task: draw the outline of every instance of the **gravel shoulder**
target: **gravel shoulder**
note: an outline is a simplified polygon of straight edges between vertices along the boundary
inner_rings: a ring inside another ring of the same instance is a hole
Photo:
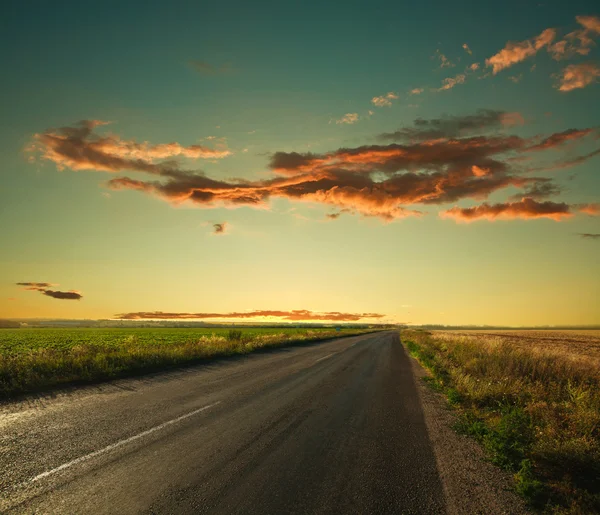
[[[513,515],[530,513],[524,502],[514,491],[511,475],[486,461],[483,449],[472,439],[456,432],[451,428],[456,421],[456,415],[449,406],[443,395],[433,390],[423,380],[428,374],[415,359],[411,357],[411,363],[430,441],[434,452],[438,471],[443,486],[447,512],[451,515],[483,514],[490,515],[508,514]]]

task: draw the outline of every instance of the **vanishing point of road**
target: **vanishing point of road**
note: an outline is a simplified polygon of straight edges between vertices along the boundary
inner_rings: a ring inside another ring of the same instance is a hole
[[[53,396],[34,397],[0,413],[0,512],[31,513],[138,513],[299,514],[322,513],[432,514],[449,512],[447,497],[424,415],[413,364],[395,332],[379,332],[217,361],[176,371],[66,391]]]

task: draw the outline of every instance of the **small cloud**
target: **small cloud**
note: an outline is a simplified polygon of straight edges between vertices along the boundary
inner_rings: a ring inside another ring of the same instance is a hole
[[[502,50],[485,60],[487,67],[492,67],[492,71],[494,75],[504,69],[508,68],[533,56],[541,49],[550,45],[556,36],[556,29],[548,28],[531,40],[527,40],[519,42],[509,41]]]
[[[387,94],[379,96],[373,97],[371,101],[374,105],[378,107],[382,107],[386,106],[388,107],[392,105],[392,100],[395,100],[399,98],[397,94],[393,92],[388,92]]]
[[[547,218],[558,222],[574,216],[573,209],[592,215],[600,214],[600,205],[590,204],[569,205],[563,202],[558,203],[550,201],[538,202],[532,198],[524,197],[519,201],[494,204],[485,203],[471,208],[463,208],[455,207],[439,214],[441,218],[451,218],[459,222],[470,222],[482,219],[492,221],[499,219],[526,219]]]
[[[248,148],[246,148],[242,149],[243,154],[244,153],[247,153],[248,152]]]
[[[590,203],[586,204],[580,204],[577,206],[580,212],[592,216],[599,216],[600,214],[600,203]]]
[[[595,239],[600,240],[600,233],[579,233],[579,236],[585,239]]]
[[[510,76],[508,78],[509,80],[516,84],[520,82],[523,77],[523,74],[518,74],[520,75]]]
[[[456,66],[438,49],[437,49],[433,57],[431,58],[438,58],[440,61],[440,68],[448,68]]]
[[[435,91],[439,92],[451,89],[459,84],[464,84],[466,79],[466,75],[462,74],[457,75],[457,76],[444,79],[441,87],[435,90]]]
[[[411,96],[412,95],[418,95],[424,92],[424,88],[415,88],[410,91]]]
[[[600,67],[594,63],[588,62],[589,63],[572,64],[563,69],[561,73],[558,77],[558,82],[555,86],[559,91],[564,92],[580,89],[597,82],[600,75]]]
[[[338,120],[336,120],[336,124],[353,124],[359,121],[359,117],[357,113],[348,113]]]
[[[472,51],[466,42],[462,46],[463,49],[470,55],[472,55],[473,52]]]
[[[478,70],[480,67],[480,63],[476,62],[468,66],[467,70],[474,71]]]
[[[214,223],[213,226],[213,230],[212,234],[215,235],[223,235],[227,233],[228,231],[229,225],[226,221],[221,223]]]
[[[82,297],[81,293],[73,290],[65,292],[63,291],[59,291],[47,290],[42,292],[45,295],[56,299],[71,300],[80,300]]]
[[[43,295],[58,299],[69,300],[79,300],[83,297],[81,293],[75,290],[65,291],[50,290],[51,287],[58,286],[56,284],[45,282],[19,282],[15,285],[23,286],[25,290],[37,291],[43,294]]]
[[[335,220],[339,218],[342,214],[347,213],[348,213],[352,210],[348,209],[342,209],[336,212],[325,214],[326,218],[327,218],[331,220]]]

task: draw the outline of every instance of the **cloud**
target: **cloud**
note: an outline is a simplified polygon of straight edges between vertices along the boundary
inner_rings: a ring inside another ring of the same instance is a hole
[[[539,179],[521,193],[514,195],[509,199],[514,200],[519,200],[524,197],[537,200],[541,200],[561,193],[562,191],[560,187],[553,183],[551,179],[542,178],[544,179]]]
[[[464,84],[466,78],[466,74],[459,74],[456,76],[443,79],[441,88],[434,90],[438,92],[448,90],[454,87],[459,84]]]
[[[336,124],[353,124],[359,121],[359,117],[357,113],[346,113],[341,119],[337,120],[336,119]]]
[[[42,292],[44,295],[49,296],[53,298],[67,300],[80,300],[82,297],[81,293],[76,291],[66,291],[68,292],[61,291],[57,291],[47,290]]]
[[[428,119],[417,118],[414,122],[414,126],[400,129],[392,133],[384,133],[379,135],[379,139],[395,141],[421,141],[434,140],[442,138],[455,138],[505,127],[525,124],[521,113],[487,109],[479,109],[474,115],[447,116],[435,119]]]
[[[218,75],[230,73],[232,69],[230,64],[226,64],[219,66],[215,66],[208,63],[204,61],[196,60],[190,60],[188,64],[196,71],[204,75]]]
[[[463,49],[470,55],[472,55],[473,52],[472,51],[466,42],[462,46]]]
[[[486,203],[470,208],[464,208],[454,207],[439,214],[443,218],[451,218],[457,221],[465,222],[469,222],[481,219],[491,220],[502,219],[519,219],[548,218],[557,221],[573,216],[572,207],[565,203],[557,203],[549,201],[539,202],[531,198],[524,197],[520,201],[503,203],[491,204]]]
[[[290,311],[268,310],[258,310],[246,312],[212,313],[183,313],[177,312],[173,313],[157,311],[153,312],[138,312],[117,314],[114,318],[125,320],[162,319],[241,319],[271,317],[292,321],[355,321],[367,319],[379,319],[385,317],[385,314],[369,313],[315,312],[308,310],[294,310]]]
[[[480,63],[476,62],[477,63],[472,63],[472,64],[468,66],[467,70],[474,71],[478,70],[480,67]]]
[[[58,299],[69,300],[79,300],[83,297],[81,293],[75,290],[65,291],[50,290],[51,287],[57,286],[57,284],[42,282],[17,282],[16,285],[23,286],[25,290],[37,291],[47,296]]]
[[[569,65],[563,69],[558,77],[558,81],[555,87],[562,92],[567,92],[576,89],[580,89],[598,81],[600,74],[600,66],[594,63],[589,62],[587,63],[573,64]]]
[[[574,31],[566,35],[565,38],[548,47],[548,50],[555,60],[563,60],[578,55],[588,55],[595,44],[593,38],[600,34],[600,18],[593,16],[576,16],[576,20],[583,28]]]
[[[440,68],[453,67],[455,66],[438,48],[432,58],[438,58],[440,61]]]
[[[153,194],[175,204],[186,202],[202,207],[224,206],[229,207],[249,206],[267,209],[270,198],[287,198],[288,200],[310,202],[347,210],[352,213],[378,217],[386,221],[412,216],[420,216],[420,212],[407,206],[447,203],[465,198],[484,199],[493,192],[511,186],[523,189],[539,180],[535,177],[522,177],[512,172],[510,164],[498,158],[508,152],[521,152],[530,146],[530,141],[516,136],[475,136],[466,138],[427,140],[404,144],[372,145],[353,148],[342,148],[326,154],[276,152],[271,157],[270,167],[276,173],[273,178],[257,181],[220,181],[211,179],[202,174],[183,172],[166,176],[166,182],[152,181],[144,182],[124,177],[111,180],[108,185],[115,189],[133,189]]]
[[[424,92],[424,88],[415,88],[410,91],[411,96],[412,95],[418,95]]]
[[[550,28],[545,30],[539,35],[533,39],[520,42],[509,41],[501,51],[485,60],[487,66],[491,67],[494,75],[504,69],[508,68],[513,65],[523,61],[530,57],[534,56],[539,50],[550,45],[556,36],[556,29]]]
[[[546,178],[532,176],[533,169],[521,166],[525,153],[534,150],[542,152],[554,147],[567,137],[563,133],[527,138],[500,133],[501,129],[524,123],[521,114],[492,110],[479,110],[474,114],[415,120],[414,125],[389,134],[380,135],[380,140],[392,140],[392,143],[344,147],[322,153],[274,152],[268,164],[271,174],[257,179],[236,179],[212,178],[202,172],[182,169],[176,162],[145,163],[142,167],[136,159],[121,163],[114,172],[120,172],[122,167],[148,175],[141,178],[120,175],[108,181],[107,186],[113,190],[132,190],[151,195],[172,205],[186,205],[209,209],[217,207],[233,208],[246,207],[269,210],[273,199],[312,203],[340,212],[377,218],[386,222],[407,217],[422,216],[420,206],[441,205],[466,199],[485,201],[491,194],[510,187],[537,196],[548,194],[548,186],[541,187]],[[97,165],[100,170],[113,172],[114,166],[109,167],[95,155],[85,157],[87,163]],[[81,164],[81,155],[71,160],[76,168]],[[571,159],[586,159],[590,156],[579,156]],[[84,143],[76,148],[88,148]]]
[[[520,82],[522,80],[523,76],[523,74],[518,74],[520,75],[510,76],[508,77],[512,82],[516,84]]]
[[[579,237],[580,236],[585,239],[599,239],[600,241],[600,233],[579,233]]]
[[[352,212],[348,209],[342,209],[340,210],[332,213],[328,213],[325,215],[327,219],[334,220],[338,219],[342,214]]]
[[[54,162],[59,170],[69,168],[73,170],[90,170],[110,172],[118,172],[124,170],[132,170],[160,174],[166,169],[173,168],[173,161],[155,162],[159,160],[180,157],[192,159],[219,159],[232,155],[228,149],[213,149],[199,145],[183,146],[176,142],[154,145],[147,142],[139,143],[133,140],[124,140],[116,135],[99,135],[94,133],[95,128],[109,123],[95,120],[83,120],[74,126],[51,129],[43,133],[34,135],[32,143],[25,150],[38,155],[43,159]]]
[[[528,151],[537,151],[557,148],[568,142],[576,141],[595,131],[591,128],[587,128],[585,129],[569,129],[552,135],[546,138],[542,139],[542,141],[525,149]]]
[[[600,203],[590,203],[588,204],[579,204],[578,207],[579,211],[588,215],[593,216],[599,216],[600,214]]]
[[[221,235],[226,234],[229,225],[226,221],[221,223],[214,223],[213,226],[213,234],[217,235]]]
[[[24,286],[26,290],[43,291],[44,291],[49,288],[56,286],[56,284],[49,283],[43,282],[17,282],[19,283],[15,283],[20,286]]]
[[[371,101],[375,106],[380,107],[388,107],[392,105],[392,100],[395,100],[399,98],[397,94],[393,92],[388,92],[387,94],[379,96],[373,97]]]

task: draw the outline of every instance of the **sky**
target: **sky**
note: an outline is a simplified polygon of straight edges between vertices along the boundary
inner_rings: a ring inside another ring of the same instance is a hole
[[[77,2],[10,2],[0,21],[0,57],[2,61],[0,145],[2,251],[0,255],[0,317],[245,320],[250,321],[360,321],[423,324],[579,325],[600,324],[600,11],[595,1],[439,1],[419,2]]]

